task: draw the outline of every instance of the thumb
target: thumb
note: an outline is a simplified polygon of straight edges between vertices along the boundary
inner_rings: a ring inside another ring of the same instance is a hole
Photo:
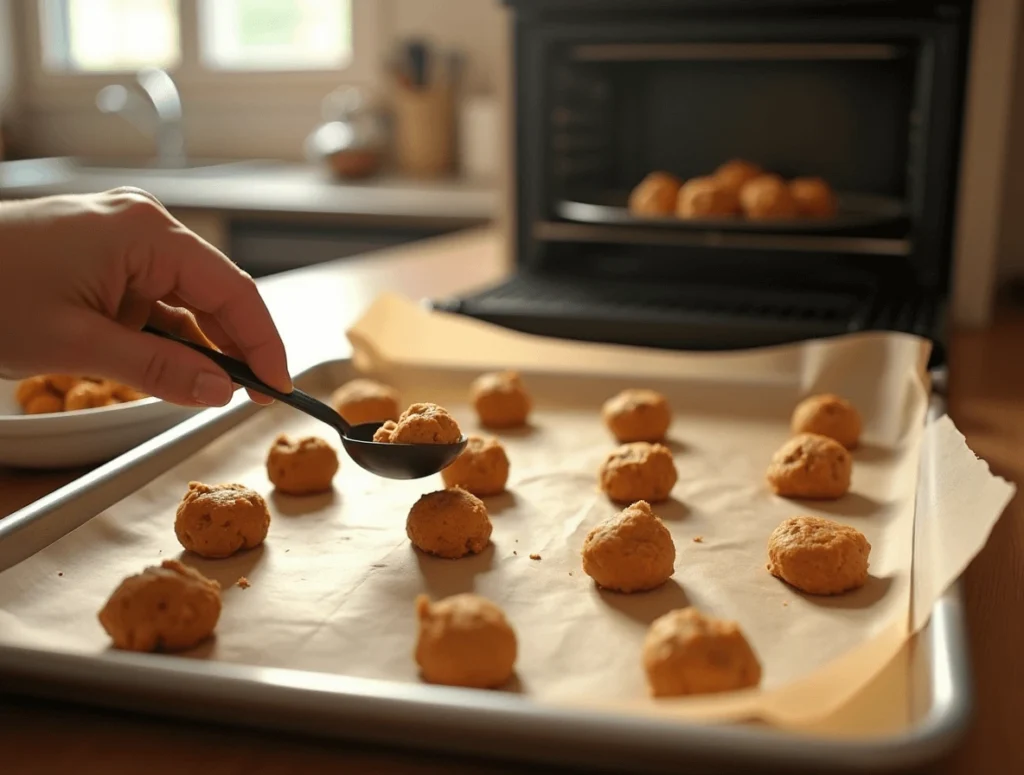
[[[223,406],[231,400],[235,387],[228,375],[208,358],[183,345],[129,328],[105,317],[98,316],[90,319],[88,336],[80,338],[82,348],[76,360],[88,365],[89,371],[126,384],[171,403],[188,406]]]

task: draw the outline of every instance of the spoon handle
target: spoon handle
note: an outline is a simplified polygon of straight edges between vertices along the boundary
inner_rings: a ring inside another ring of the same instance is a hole
[[[345,436],[350,435],[351,427],[332,407],[295,388],[290,394],[279,391],[260,380],[246,363],[215,350],[147,325],[142,330],[146,333],[152,334],[185,346],[207,357],[223,369],[237,384],[273,398],[324,422],[338,430]]]

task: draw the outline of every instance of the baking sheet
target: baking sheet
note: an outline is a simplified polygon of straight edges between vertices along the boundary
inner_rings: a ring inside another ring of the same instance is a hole
[[[909,634],[913,494],[924,407],[922,342],[904,336],[865,336],[749,354],[716,356],[674,358],[676,380],[644,379],[668,393],[678,412],[672,436],[681,477],[672,502],[659,510],[675,536],[679,555],[674,582],[657,592],[627,597],[598,592],[579,569],[578,548],[588,527],[615,509],[595,491],[595,468],[611,444],[595,412],[607,394],[636,380],[530,375],[539,408],[530,432],[502,434],[513,462],[510,494],[487,500],[495,523],[494,547],[478,557],[450,562],[424,557],[409,547],[402,524],[416,496],[440,486],[440,479],[385,483],[344,462],[333,496],[302,499],[269,497],[274,518],[266,546],[223,562],[184,558],[225,586],[225,609],[216,639],[191,655],[253,665],[282,666],[407,681],[417,680],[410,654],[416,630],[411,600],[422,590],[436,597],[472,589],[503,604],[519,633],[522,649],[515,689],[543,702],[712,718],[760,717],[782,724],[806,724],[838,708],[889,661]],[[282,406],[272,407],[35,557],[0,575],[0,642],[95,653],[108,645],[94,614],[122,576],[181,551],[173,536],[173,511],[189,479],[244,482],[271,495],[261,462],[273,435],[281,431],[323,433],[322,427]],[[717,698],[653,703],[645,698],[638,646],[652,617],[686,602],[741,621],[766,666],[763,692]],[[768,456],[784,440],[791,403],[805,391],[840,387],[866,410],[868,443],[856,457],[853,493],[835,504],[794,504],[768,496],[761,483]],[[764,573],[764,541],[778,521],[795,513],[819,513],[855,524],[872,539],[872,582],[864,591],[823,603],[798,595]],[[439,332],[433,324],[403,329],[414,309],[384,302],[369,313],[356,336],[363,362],[374,362],[410,401],[427,398],[447,404],[469,431],[474,426],[464,398],[471,372],[396,365],[395,342],[427,345]],[[631,365],[646,363],[649,374],[664,355],[637,353]],[[991,503],[976,506],[974,517],[984,523]],[[497,350],[513,366],[516,346]],[[244,574],[253,585],[245,590],[230,585]],[[542,346],[532,348],[538,361],[554,353]],[[419,359],[432,355],[428,346],[413,347]]]

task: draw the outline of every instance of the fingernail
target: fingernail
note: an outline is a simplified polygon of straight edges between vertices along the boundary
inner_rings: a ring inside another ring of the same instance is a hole
[[[192,397],[198,403],[209,406],[223,406],[230,401],[233,393],[233,386],[231,380],[221,374],[202,372],[196,378],[193,388]]]

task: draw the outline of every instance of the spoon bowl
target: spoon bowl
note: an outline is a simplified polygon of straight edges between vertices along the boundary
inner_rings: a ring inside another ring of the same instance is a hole
[[[352,460],[364,469],[382,477],[394,479],[414,479],[428,477],[449,466],[466,448],[468,440],[464,434],[456,444],[401,444],[373,442],[373,435],[384,423],[368,423],[352,426],[348,434],[341,436],[342,445]]]
[[[373,441],[374,434],[384,423],[368,423],[352,426],[330,406],[297,389],[287,393],[276,390],[259,379],[245,363],[215,350],[147,325],[142,331],[188,347],[204,355],[221,367],[235,383],[291,406],[329,425],[338,432],[345,451],[356,464],[368,471],[384,478],[403,480],[423,478],[437,473],[452,463],[467,446],[468,440],[464,434],[456,444],[400,444]]]

